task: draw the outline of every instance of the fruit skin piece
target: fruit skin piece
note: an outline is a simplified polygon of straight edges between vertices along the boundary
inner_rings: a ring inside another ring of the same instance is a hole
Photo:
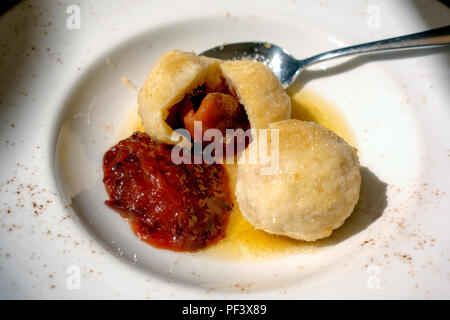
[[[191,136],[199,136],[194,134],[194,121],[198,121],[202,123],[202,134],[209,129],[219,129],[224,135],[227,128],[234,128],[235,126],[239,126],[239,118],[237,120],[239,103],[238,99],[230,95],[221,93],[208,93],[202,101],[197,111],[194,111],[193,106],[188,105],[187,108],[182,109],[181,114],[183,121],[184,127],[190,132]]]

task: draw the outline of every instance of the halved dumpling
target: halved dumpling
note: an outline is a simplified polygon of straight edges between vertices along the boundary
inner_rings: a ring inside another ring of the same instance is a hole
[[[193,121],[201,121],[204,129],[215,128],[225,133],[225,129],[267,128],[270,122],[278,121],[290,118],[291,110],[290,98],[285,92],[281,84],[272,71],[261,63],[247,60],[233,61],[225,61],[199,56],[195,54],[173,50],[163,55],[158,61],[149,74],[138,95],[139,114],[143,121],[143,125],[148,134],[158,141],[170,144],[176,144],[180,142],[180,136],[173,129],[186,128],[193,136],[194,132]]]

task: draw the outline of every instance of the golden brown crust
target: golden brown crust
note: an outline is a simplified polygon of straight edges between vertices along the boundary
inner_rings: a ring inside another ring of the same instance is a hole
[[[358,158],[354,149],[341,138],[329,130],[315,123],[291,119],[269,124],[269,130],[275,129],[279,130],[278,169],[270,175],[262,175],[260,169],[265,165],[255,164],[239,164],[235,194],[240,209],[245,218],[256,228],[274,234],[283,235],[302,240],[311,241],[327,237],[331,234],[333,230],[341,226],[353,210],[359,198],[361,179]],[[249,145],[248,153],[258,146],[256,142]]]
[[[247,113],[251,127],[255,129],[268,128],[269,123],[287,119],[291,117],[291,103],[290,98],[284,90],[279,80],[270,69],[260,62],[245,60],[237,61],[225,61],[220,64],[221,69],[225,78],[235,89],[237,94]]]

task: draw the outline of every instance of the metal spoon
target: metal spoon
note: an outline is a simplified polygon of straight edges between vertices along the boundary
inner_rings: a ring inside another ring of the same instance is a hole
[[[366,43],[334,50],[319,54],[303,60],[298,60],[293,57],[285,50],[276,45],[265,42],[250,42],[234,43],[220,46],[204,51],[201,55],[227,60],[240,59],[245,58],[260,61],[269,67],[280,80],[285,89],[293,83],[303,69],[313,64],[339,57],[364,53],[411,48],[445,45],[450,44],[450,25],[447,26],[423,32]]]

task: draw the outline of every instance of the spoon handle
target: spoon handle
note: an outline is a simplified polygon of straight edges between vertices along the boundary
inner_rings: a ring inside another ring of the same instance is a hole
[[[447,26],[423,32],[416,33],[404,36],[391,38],[372,42],[353,46],[346,47],[330,51],[299,61],[301,68],[303,68],[312,64],[338,57],[346,56],[350,55],[380,51],[393,50],[416,47],[436,46],[441,45],[450,44],[450,25]]]

